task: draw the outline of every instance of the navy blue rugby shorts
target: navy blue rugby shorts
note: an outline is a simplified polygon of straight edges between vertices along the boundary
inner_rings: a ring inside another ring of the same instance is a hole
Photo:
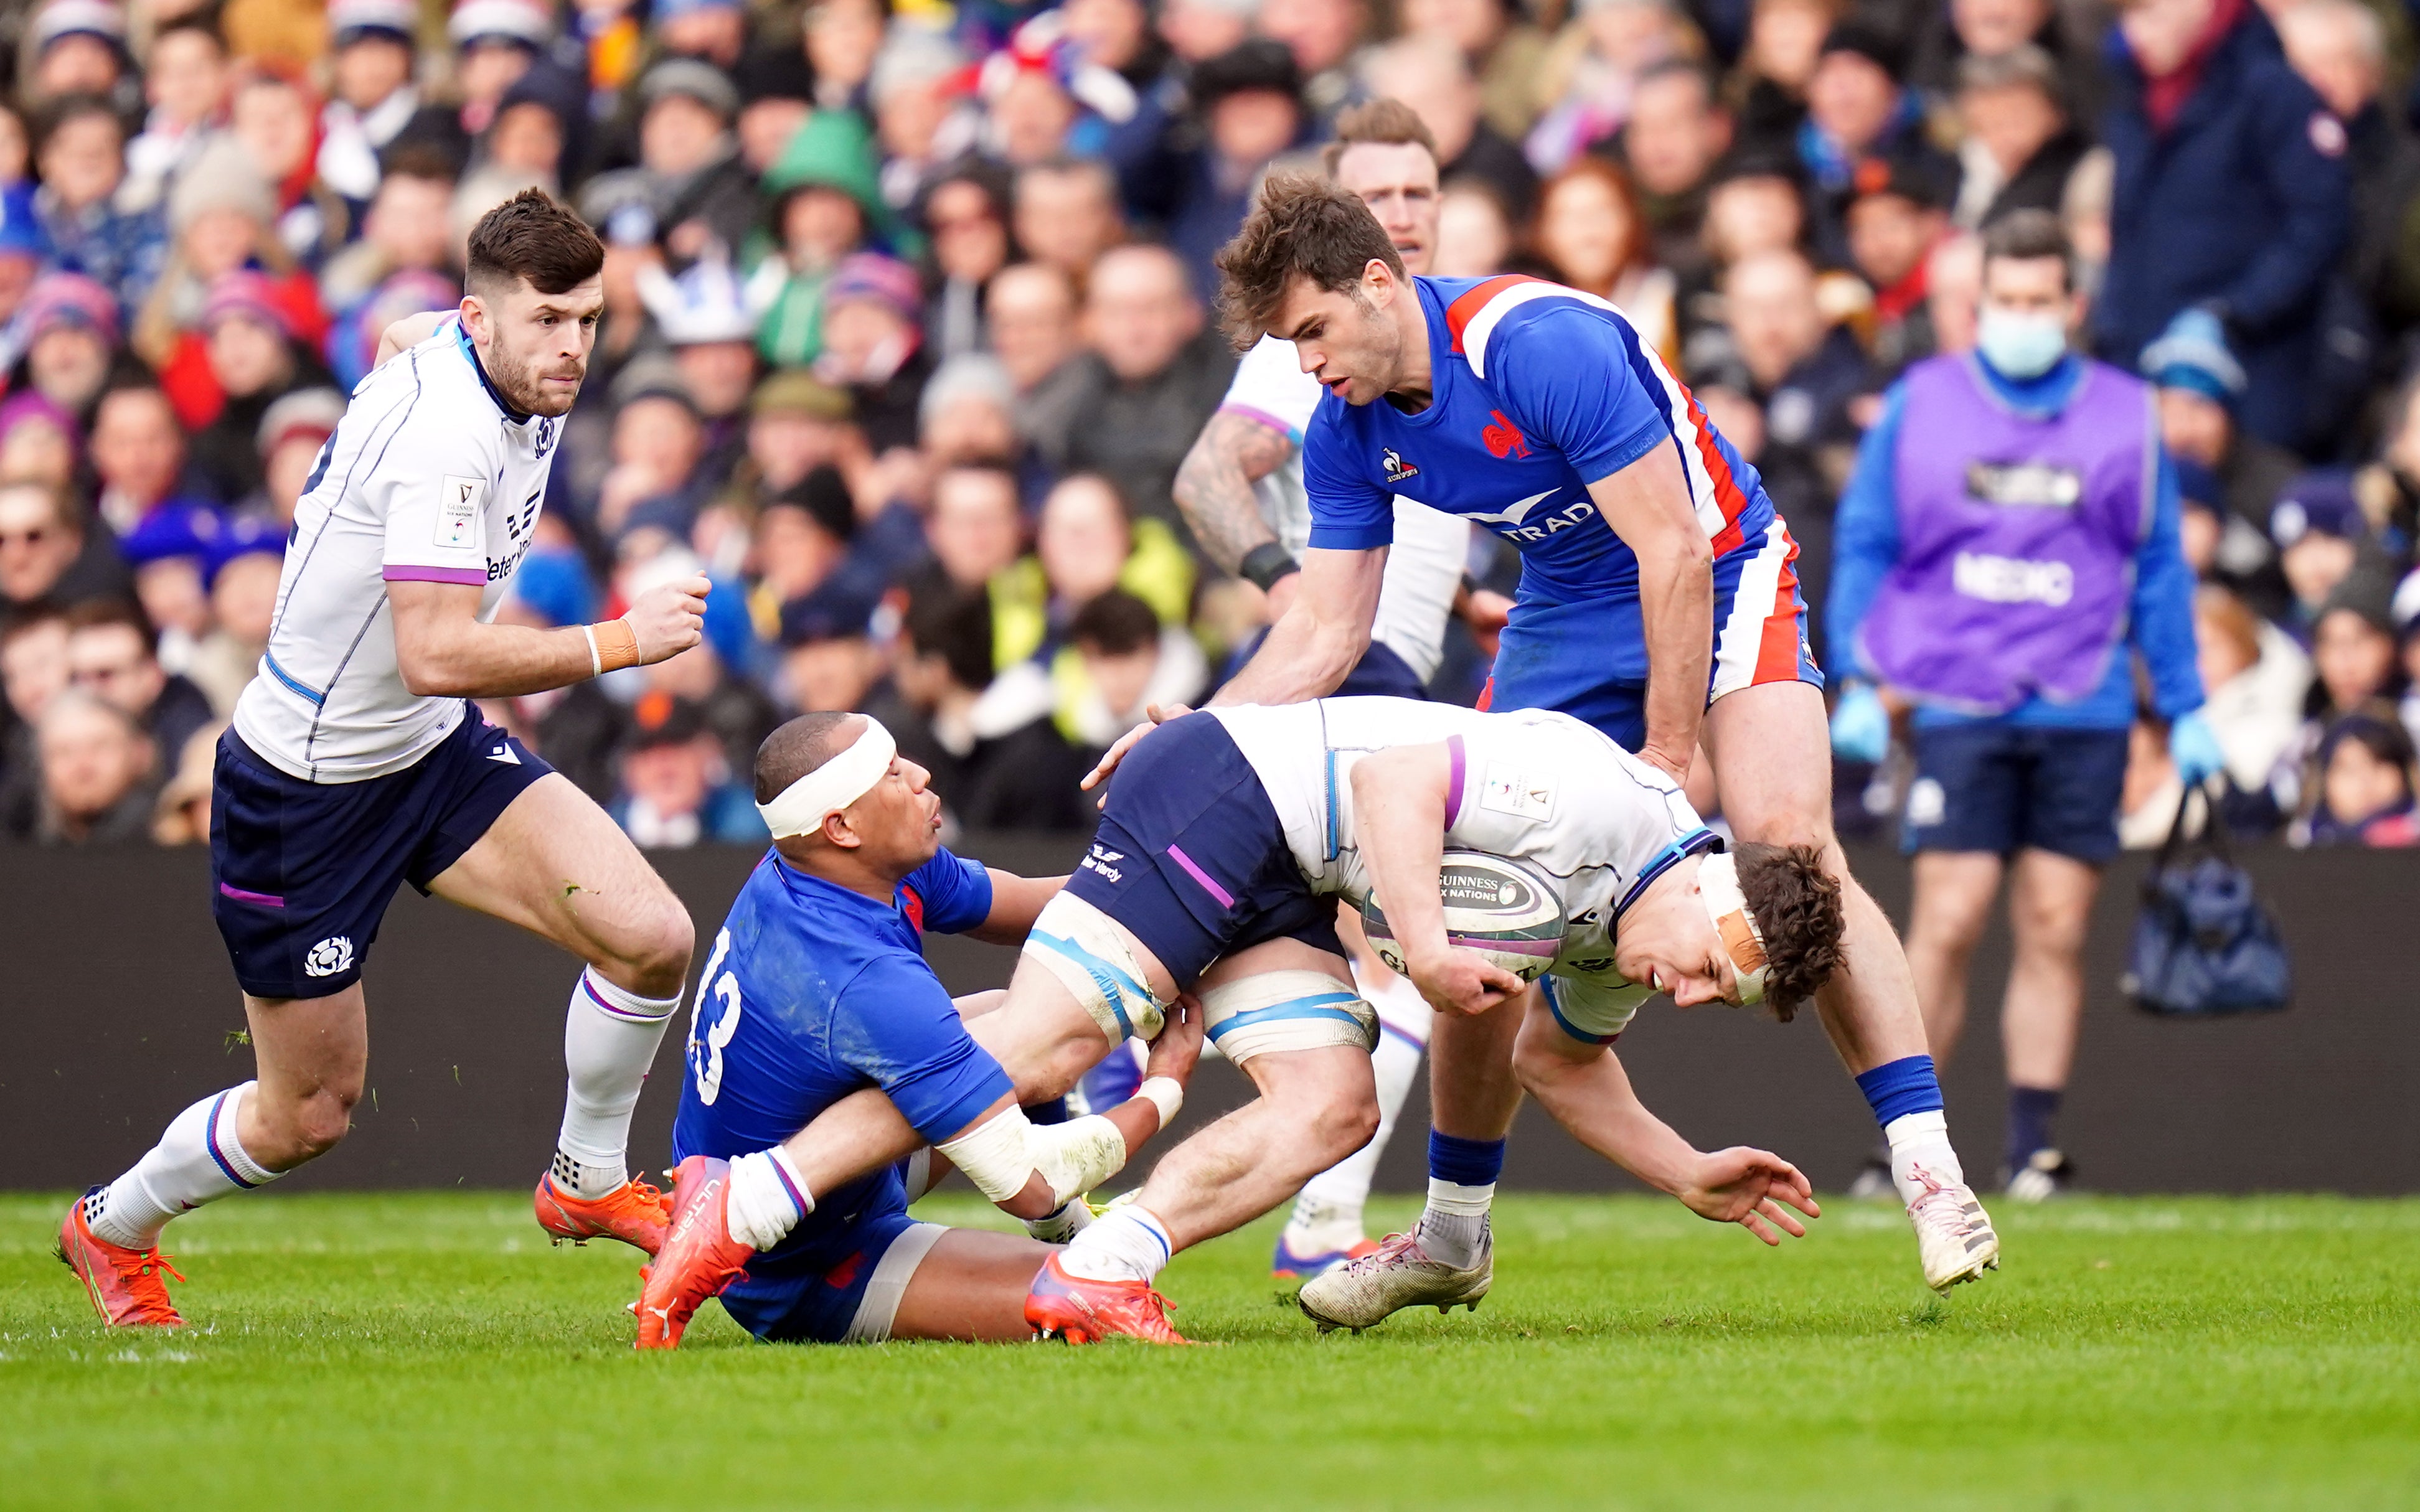
[[[244,992],[269,1000],[330,996],[355,982],[398,884],[409,881],[420,892],[474,844],[516,797],[552,769],[521,743],[484,719],[473,706],[458,726],[415,764],[400,772],[351,783],[310,783],[287,775],[254,752],[230,728],[220,740],[214,772],[210,836],[213,914]]]

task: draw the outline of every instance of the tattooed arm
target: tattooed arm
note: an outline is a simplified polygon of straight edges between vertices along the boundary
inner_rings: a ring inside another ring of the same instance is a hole
[[[1223,409],[1214,413],[1183,461],[1173,484],[1173,496],[1187,523],[1205,553],[1224,570],[1235,573],[1249,551],[1277,538],[1260,513],[1253,485],[1289,461],[1295,451],[1290,437],[1266,423],[1237,411]]]

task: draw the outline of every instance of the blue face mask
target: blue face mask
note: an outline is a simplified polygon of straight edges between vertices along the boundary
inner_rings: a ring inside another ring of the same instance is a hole
[[[2004,377],[2020,380],[2036,378],[2050,371],[2067,353],[2068,338],[2064,323],[2056,315],[2017,313],[1986,304],[1978,315],[1978,347],[1984,360]]]

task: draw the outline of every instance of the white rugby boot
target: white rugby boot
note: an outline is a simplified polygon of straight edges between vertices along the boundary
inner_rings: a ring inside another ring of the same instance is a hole
[[[1907,1209],[1917,1237],[1926,1283],[1935,1292],[1946,1295],[1958,1284],[1978,1279],[1984,1271],[1999,1268],[1999,1242],[1986,1211],[1969,1185],[1963,1182],[1942,1184],[1918,1165],[1912,1173],[1926,1189]]]
[[[1432,1258],[1420,1248],[1416,1233],[1391,1234],[1374,1250],[1306,1283],[1297,1299],[1301,1310],[1317,1324],[1322,1335],[1342,1326],[1357,1334],[1405,1307],[1435,1304],[1442,1315],[1458,1304],[1474,1312],[1492,1286],[1492,1232],[1483,1232],[1476,1262],[1467,1268],[1455,1268]]]

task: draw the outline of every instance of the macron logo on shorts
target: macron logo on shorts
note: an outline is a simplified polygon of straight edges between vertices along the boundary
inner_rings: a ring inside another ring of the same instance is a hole
[[[521,764],[520,757],[509,745],[504,745],[488,753],[487,760],[518,766]]]

